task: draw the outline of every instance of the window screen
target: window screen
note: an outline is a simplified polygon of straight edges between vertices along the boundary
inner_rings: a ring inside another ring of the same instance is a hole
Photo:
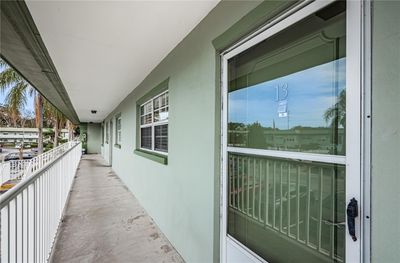
[[[160,151],[167,152],[168,150],[168,124],[163,125],[155,126],[155,147],[154,147],[156,151]]]
[[[152,127],[147,127],[145,128],[141,128],[141,147],[144,148],[148,149],[152,149]]]

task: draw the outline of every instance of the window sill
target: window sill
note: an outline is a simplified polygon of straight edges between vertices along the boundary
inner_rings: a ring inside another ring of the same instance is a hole
[[[154,161],[160,163],[164,165],[167,165],[168,163],[168,156],[163,155],[152,152],[146,151],[141,149],[138,149],[134,150],[134,153],[138,155]]]
[[[121,145],[119,144],[114,144],[114,147],[121,149]]]

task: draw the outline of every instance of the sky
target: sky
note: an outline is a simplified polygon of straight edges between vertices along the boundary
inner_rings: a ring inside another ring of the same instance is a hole
[[[250,124],[258,122],[265,127],[272,127],[275,121],[275,127],[281,129],[287,129],[295,126],[312,127],[327,127],[331,123],[326,123],[323,117],[325,111],[330,107],[336,103],[336,90],[335,86],[338,87],[338,95],[345,87],[346,58],[341,59],[317,66],[282,77],[261,83],[229,93],[228,100],[229,107],[228,122],[238,122],[246,124]],[[287,117],[279,117],[279,111],[283,116],[287,115]],[[277,90],[279,90],[279,98],[277,98]]]

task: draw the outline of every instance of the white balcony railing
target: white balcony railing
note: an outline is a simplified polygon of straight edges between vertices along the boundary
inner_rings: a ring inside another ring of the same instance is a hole
[[[28,160],[14,160],[5,162],[0,165],[0,186],[9,180],[21,180],[25,177],[35,172],[54,160],[59,156],[69,149],[70,143],[74,142],[69,142],[61,145],[44,153],[33,158]]]
[[[54,149],[31,160],[25,170],[23,178],[16,186],[4,194],[0,197],[1,223],[1,262],[43,262],[47,261],[52,250],[57,231],[75,174],[81,155],[81,142],[69,142]]]
[[[32,160],[14,160],[10,161],[7,161],[3,163],[0,164],[0,185],[4,184],[5,183],[10,180],[21,180],[24,176],[25,175],[25,171],[31,161]]]

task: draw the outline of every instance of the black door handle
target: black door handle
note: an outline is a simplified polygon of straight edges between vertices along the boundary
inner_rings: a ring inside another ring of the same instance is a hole
[[[354,198],[352,198],[349,203],[347,207],[347,217],[348,229],[349,233],[351,236],[353,241],[357,241],[357,239],[355,231],[355,219],[358,215],[358,203],[356,199]]]

